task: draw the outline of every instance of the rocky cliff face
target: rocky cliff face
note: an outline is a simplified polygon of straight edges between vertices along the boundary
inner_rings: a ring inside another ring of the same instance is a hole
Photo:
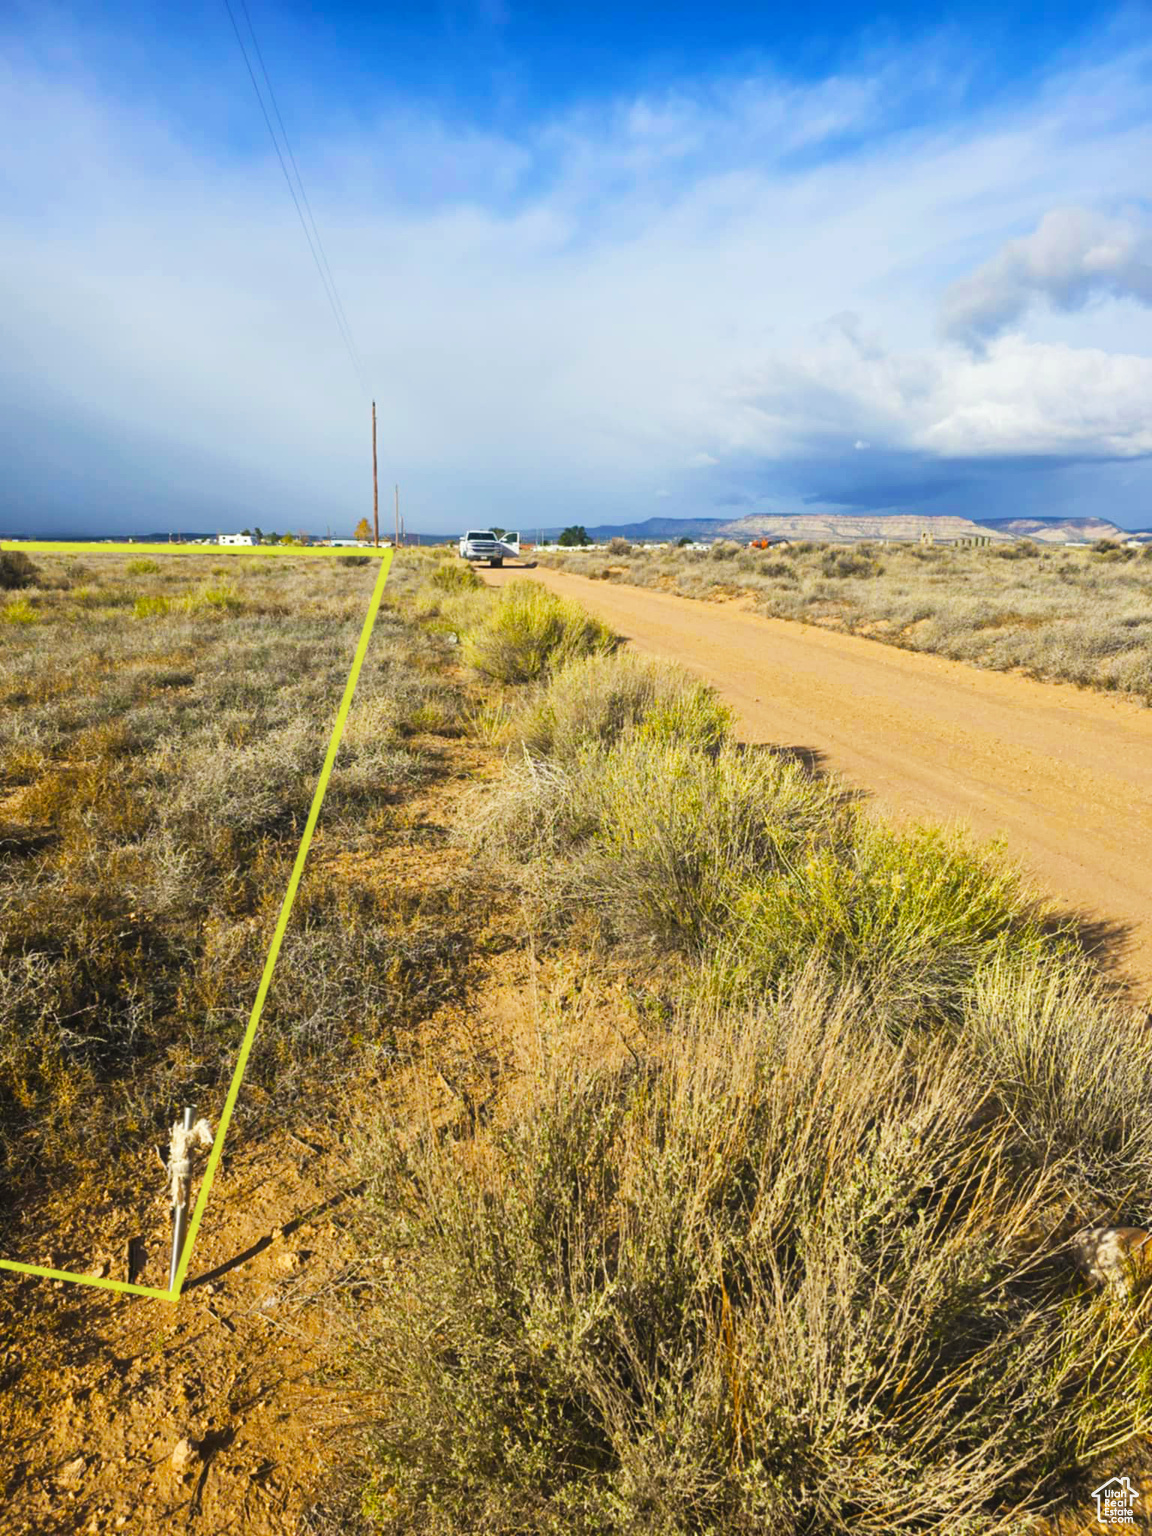
[[[1010,542],[1016,537],[1013,533],[982,525],[970,519],[950,516],[827,514],[798,514],[779,516],[747,516],[725,524],[719,532],[724,536],[743,541],[775,534],[789,539],[834,542],[889,539],[915,542],[926,532],[939,541],[952,541],[967,537],[989,537],[994,542]]]
[[[1086,518],[1022,518],[989,520],[984,526],[1018,537],[1028,537],[1040,542],[1066,543],[1072,541],[1090,543],[1102,538],[1123,540],[1131,535],[1107,519],[1090,517]]]

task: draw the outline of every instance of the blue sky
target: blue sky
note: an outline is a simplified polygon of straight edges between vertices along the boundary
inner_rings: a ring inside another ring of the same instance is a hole
[[[442,532],[489,519],[511,526],[824,509],[1113,517],[1129,526],[1152,526],[1152,9],[1058,4],[1021,11],[979,4],[923,21],[923,8],[759,8],[710,4],[526,6],[507,0],[456,4],[312,7],[247,1],[379,411],[384,485],[399,480],[409,527]],[[368,403],[334,326],[221,0],[170,7],[16,1],[0,15],[0,534],[260,526],[345,529],[370,507]]]

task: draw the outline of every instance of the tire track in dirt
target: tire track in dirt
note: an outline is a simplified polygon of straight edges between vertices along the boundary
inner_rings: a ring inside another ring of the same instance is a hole
[[[1004,837],[1010,854],[1054,897],[1099,931],[1103,954],[1132,980],[1143,998],[1152,988],[1152,711],[1128,700],[898,649],[880,642],[764,617],[736,608],[547,569],[512,568],[481,573],[492,586],[529,578],[584,604],[644,652],[675,659],[714,685],[735,710],[742,740],[792,747],[869,795],[886,815],[968,824],[978,835]]]

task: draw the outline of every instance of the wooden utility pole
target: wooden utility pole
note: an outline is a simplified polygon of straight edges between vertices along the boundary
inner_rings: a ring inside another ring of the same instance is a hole
[[[373,465],[373,507],[374,515],[373,519],[374,543],[375,547],[379,547],[378,511],[377,443],[376,420],[376,407],[374,399],[372,405],[372,443]]]
[[[398,483],[394,487],[395,536],[395,547],[399,547],[400,539],[400,525],[398,501]]]

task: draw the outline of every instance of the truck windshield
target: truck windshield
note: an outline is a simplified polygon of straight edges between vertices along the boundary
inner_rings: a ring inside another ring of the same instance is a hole
[[[494,541],[494,534],[490,531],[469,531],[465,536],[467,540],[481,540]]]

